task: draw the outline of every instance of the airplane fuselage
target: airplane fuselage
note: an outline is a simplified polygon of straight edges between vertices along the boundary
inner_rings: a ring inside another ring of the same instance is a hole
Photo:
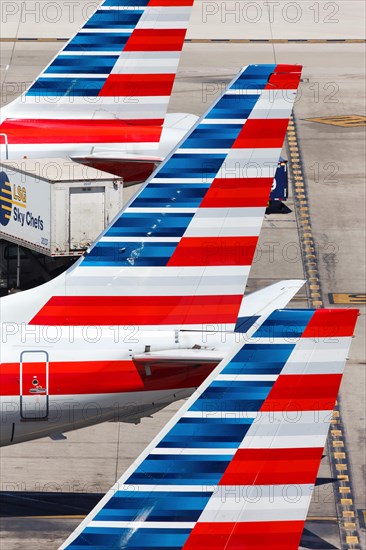
[[[0,384],[1,392],[1,428],[0,445],[7,445],[47,436],[56,436],[60,433],[107,421],[138,422],[140,418],[160,409],[172,402],[189,396],[202,382],[215,367],[239,335],[222,331],[203,332],[141,331],[134,327],[50,327],[2,324]]]

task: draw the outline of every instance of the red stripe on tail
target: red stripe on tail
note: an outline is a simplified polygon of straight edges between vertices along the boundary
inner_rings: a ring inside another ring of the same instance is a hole
[[[111,74],[108,77],[99,94],[99,96],[114,96],[118,97],[122,96],[126,96],[130,98],[132,103],[134,97],[145,96],[170,96],[176,74]]]
[[[213,182],[200,205],[201,208],[252,207],[263,207],[267,205],[270,192],[273,181],[273,178],[216,178]]]
[[[131,51],[181,51],[186,33],[186,29],[135,29],[124,47],[124,52]]]
[[[232,460],[228,466],[219,484],[233,486],[238,485],[311,484],[315,482],[320,462],[322,456],[323,448],[267,448],[260,449],[238,449]]]
[[[343,309],[317,309],[314,313],[301,338],[307,337],[314,338],[326,338],[349,337],[353,335],[354,330],[358,315],[360,310],[354,309],[347,310]]]
[[[242,522],[238,523],[226,522],[217,522],[213,523],[199,522],[196,524],[183,547],[183,550],[201,550],[205,549],[218,550],[293,550],[299,546],[300,541],[305,521],[283,521],[273,522],[259,521],[257,522]]]
[[[294,375],[280,375],[273,386],[267,398],[261,407],[261,411],[304,411],[333,410],[341,381],[343,375],[339,374],[316,374]]]
[[[183,237],[172,255],[167,265],[170,266],[209,266],[232,265],[251,265],[255,251],[258,237]]]
[[[175,7],[186,6],[188,7],[193,5],[194,0],[150,0],[148,4],[148,7]]]
[[[50,299],[28,324],[34,325],[65,326],[112,325],[169,325],[192,324],[225,323],[235,323],[242,298],[242,295],[212,296],[145,296],[141,297],[129,296],[85,296],[81,297],[63,296],[55,296]]]
[[[286,89],[292,90],[296,90],[299,85],[301,73],[293,74],[286,74],[288,73],[280,74],[276,73],[271,75],[264,89],[274,90],[279,89],[288,90]]]
[[[282,148],[282,147],[288,124],[288,119],[248,119],[244,125],[235,142],[232,148]]]

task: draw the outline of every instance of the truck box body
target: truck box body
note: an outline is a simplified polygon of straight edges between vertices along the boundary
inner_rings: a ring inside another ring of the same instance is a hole
[[[16,161],[0,161],[0,237],[14,243],[49,256],[79,256],[93,242],[123,206],[123,186],[122,179],[99,170],[76,163],[67,158],[53,159],[23,159]]]

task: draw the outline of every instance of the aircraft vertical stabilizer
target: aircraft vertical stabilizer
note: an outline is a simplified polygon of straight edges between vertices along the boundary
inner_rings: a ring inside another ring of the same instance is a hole
[[[33,291],[35,298],[28,309],[24,304],[26,296],[22,294],[22,316],[27,312],[29,323],[35,325],[133,325],[163,330],[184,328],[202,330],[202,325],[221,324],[228,330],[234,330],[256,247],[267,203],[301,74],[301,67],[294,65],[251,65],[242,70],[221,96],[151,177],[145,185],[109,226],[81,260],[60,278]]]

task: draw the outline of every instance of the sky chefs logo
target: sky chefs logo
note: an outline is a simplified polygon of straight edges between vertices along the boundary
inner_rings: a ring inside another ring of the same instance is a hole
[[[26,226],[43,231],[44,223],[40,216],[35,216],[31,211],[27,210],[27,198],[26,187],[19,185],[11,184],[7,175],[5,172],[0,172],[0,222],[2,226],[6,226],[9,222],[12,219],[23,227]]]
[[[12,212],[12,204],[13,204],[11,187],[8,176],[3,170],[0,174],[0,224],[5,227],[9,222],[11,218]]]

